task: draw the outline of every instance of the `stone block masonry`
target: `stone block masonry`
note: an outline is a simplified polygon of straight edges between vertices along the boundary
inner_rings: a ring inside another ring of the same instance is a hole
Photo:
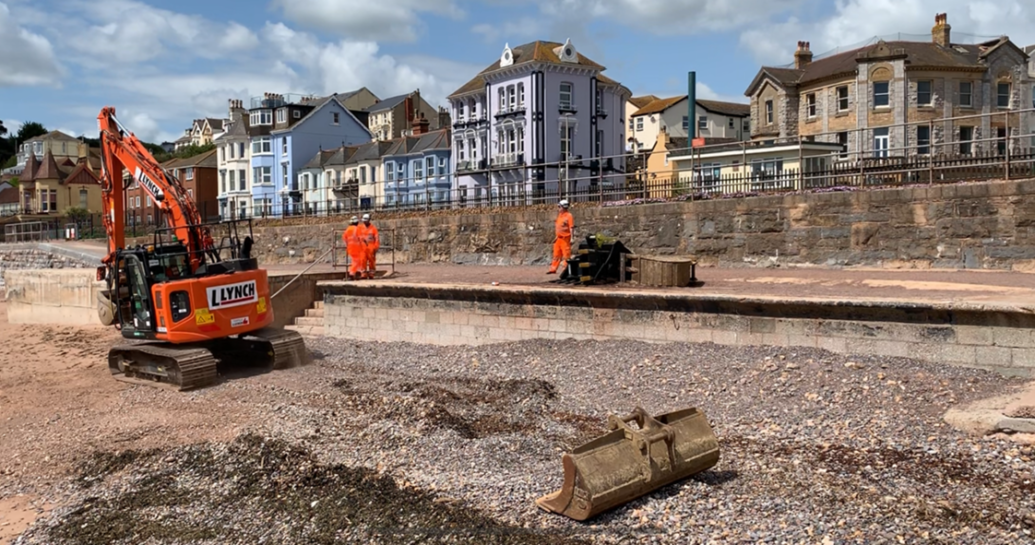
[[[853,266],[926,269],[937,268],[1035,270],[1035,180],[904,187],[862,191],[794,194],[704,201],[605,207],[575,204],[573,210],[579,234],[598,232],[618,237],[636,253],[696,255],[702,266],[757,267],[804,265],[836,267]],[[394,230],[397,260],[412,263],[512,264],[541,265],[548,262],[553,238],[554,208],[546,206],[535,209],[475,209],[401,218],[374,214],[385,240]],[[327,218],[310,218],[297,225],[292,220],[256,226],[256,246],[260,263],[299,263],[313,260],[330,247],[332,229],[344,227],[344,223],[327,223]]]
[[[410,342],[443,345],[476,345],[535,339],[618,339],[657,342],[710,342],[726,345],[763,345],[783,347],[816,347],[843,354],[864,354],[911,358],[939,363],[995,370],[1005,375],[1035,377],[1035,316],[1009,307],[925,304],[890,301],[855,302],[813,299],[741,298],[712,295],[663,294],[592,289],[571,290],[408,285],[361,286],[327,283],[321,285],[325,294],[325,332],[332,337],[390,342]]]

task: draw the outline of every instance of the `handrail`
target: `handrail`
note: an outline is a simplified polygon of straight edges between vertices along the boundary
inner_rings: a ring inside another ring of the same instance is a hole
[[[299,273],[287,283],[283,286],[275,293],[271,296],[271,300],[273,299],[299,278],[302,276],[329,254],[333,251],[333,247],[328,250],[305,269]]]

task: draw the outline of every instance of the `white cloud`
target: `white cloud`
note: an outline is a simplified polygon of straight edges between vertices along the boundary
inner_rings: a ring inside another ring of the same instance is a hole
[[[153,60],[163,55],[169,47],[185,50],[194,56],[211,59],[219,58],[228,53],[255,47],[259,42],[251,31],[237,23],[219,24],[196,15],[188,15],[154,7],[135,0],[69,0],[64,4],[68,11],[65,17],[56,17],[54,23],[66,37],[77,62],[96,67],[108,67],[114,63],[123,65]]]
[[[56,60],[51,43],[44,37],[29,31],[19,25],[12,15],[6,3],[0,2],[0,37],[3,43],[3,51],[0,55],[0,87],[29,86],[58,85],[63,74],[63,70]]]
[[[541,20],[533,17],[522,17],[515,20],[507,21],[501,24],[497,25],[482,23],[472,26],[471,31],[482,36],[485,42],[493,44],[500,44],[505,41],[514,39],[521,40],[535,37],[538,33],[542,31],[543,24]]]
[[[685,79],[680,80],[674,78],[668,80],[664,89],[647,91],[634,91],[634,96],[653,95],[661,98],[665,98],[677,96],[686,96],[687,84]],[[698,81],[696,84],[696,97],[700,99],[739,103],[749,103],[748,98],[742,95],[735,96],[722,94],[715,91],[705,83]]]
[[[810,42],[812,51],[817,54],[841,48],[846,49],[876,37],[914,41],[929,41],[935,13],[947,13],[954,43],[971,43],[1007,34],[1019,46],[1035,44],[1035,3],[1030,0],[971,1],[967,0],[843,0],[837,3],[835,11],[831,16],[813,21],[803,21],[791,16],[779,23],[767,25],[764,29],[754,29],[743,32],[739,40],[761,63],[783,65],[793,62],[793,53],[799,40]]]
[[[707,33],[727,30],[762,21],[773,15],[801,5],[806,0],[543,0],[541,10],[549,16],[562,17],[575,17],[579,20],[587,21],[591,18],[606,18],[653,34],[664,35]]]
[[[464,13],[452,0],[274,0],[271,5],[280,8],[286,18],[307,27],[340,35],[352,40],[400,41],[406,42],[415,40],[423,26],[419,19],[419,12],[427,12],[457,18],[463,17]]]

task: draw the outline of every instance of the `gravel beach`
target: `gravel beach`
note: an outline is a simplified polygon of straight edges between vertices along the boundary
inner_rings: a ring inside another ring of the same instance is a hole
[[[228,380],[217,386],[188,394],[120,384],[113,409],[124,416],[159,405],[200,415],[173,440],[136,439],[114,445],[95,435],[89,448],[54,456],[68,470],[43,479],[24,466],[0,479],[0,496],[19,493],[47,496],[56,506],[14,542],[19,544],[174,543],[955,543],[1011,544],[1031,542],[1035,521],[1033,448],[998,437],[970,437],[942,422],[946,409],[1018,389],[1024,382],[987,372],[891,358],[841,356],[820,350],[607,341],[532,341],[477,347],[437,347],[403,343],[383,344],[308,337],[315,361],[303,368]],[[627,412],[637,405],[655,414],[694,405],[706,413],[719,439],[722,457],[715,467],[581,524],[538,509],[533,500],[561,487],[561,452],[605,431],[607,414]],[[92,428],[59,423],[46,433],[68,434],[71,446]],[[154,433],[166,433],[178,424],[165,422]],[[0,430],[4,443],[18,435]]]

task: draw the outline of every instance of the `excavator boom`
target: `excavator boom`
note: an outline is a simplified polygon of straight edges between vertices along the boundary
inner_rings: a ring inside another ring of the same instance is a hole
[[[251,220],[204,222],[192,197],[175,177],[166,172],[142,143],[115,118],[115,108],[104,107],[98,117],[101,136],[102,168],[103,221],[108,237],[108,252],[97,272],[98,279],[107,281],[107,289],[100,295],[98,313],[104,325],[113,325],[133,342],[111,348],[108,367],[117,379],[135,382],[160,383],[182,390],[205,386],[217,380],[220,365],[237,368],[243,364],[277,369],[307,364],[305,345],[299,333],[272,327],[274,316],[267,274],[252,256]],[[161,227],[155,231],[152,243],[127,246],[125,235],[125,190],[135,181],[158,209]],[[219,234],[219,245],[212,236],[213,230]],[[247,233],[242,233],[242,223],[247,223]]]

